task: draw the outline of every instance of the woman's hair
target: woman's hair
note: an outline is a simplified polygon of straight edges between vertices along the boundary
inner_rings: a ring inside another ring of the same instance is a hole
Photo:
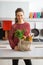
[[[21,8],[17,8],[15,12],[15,16],[17,16],[18,11],[19,12],[23,12],[24,13],[23,9]],[[17,23],[18,22],[17,17],[15,19],[15,23]]]

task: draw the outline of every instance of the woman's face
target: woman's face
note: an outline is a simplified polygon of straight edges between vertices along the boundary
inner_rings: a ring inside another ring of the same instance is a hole
[[[17,15],[16,16],[18,20],[18,22],[21,21],[25,20],[24,19],[24,13],[22,12],[17,12]]]

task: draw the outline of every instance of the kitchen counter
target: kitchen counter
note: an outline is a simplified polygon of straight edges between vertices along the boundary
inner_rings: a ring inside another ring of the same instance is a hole
[[[12,50],[9,44],[8,40],[6,41],[0,41],[0,59],[43,59],[43,42],[32,42],[31,49],[30,51],[16,51]]]
[[[33,44],[30,51],[15,51],[11,49],[0,49],[0,59],[43,59],[43,46],[35,46]]]

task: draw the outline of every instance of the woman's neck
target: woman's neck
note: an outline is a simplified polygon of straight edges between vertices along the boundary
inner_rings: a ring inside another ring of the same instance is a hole
[[[22,21],[18,21],[18,24],[23,24],[24,23],[23,19]]]

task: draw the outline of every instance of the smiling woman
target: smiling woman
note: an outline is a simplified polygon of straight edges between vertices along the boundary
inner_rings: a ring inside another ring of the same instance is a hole
[[[12,49],[16,51],[20,51],[20,49],[18,45],[19,44],[20,40],[19,40],[19,37],[21,39],[22,38],[21,32],[22,30],[25,30],[23,34],[25,37],[30,36],[30,24],[24,21],[24,12],[22,8],[17,8],[15,12],[15,17],[16,17],[14,26],[13,24],[11,29],[9,33],[9,42]],[[26,60],[26,59],[24,60],[26,65],[31,65],[31,60]],[[16,60],[13,60],[13,65],[18,65],[18,60],[16,59]],[[26,49],[28,48],[25,46]],[[15,31],[17,32],[15,33]],[[18,30],[20,30],[18,31]],[[18,33],[18,32],[20,32]],[[15,35],[16,34],[16,35]],[[13,35],[14,35],[14,36]],[[22,46],[22,45],[21,45]]]

